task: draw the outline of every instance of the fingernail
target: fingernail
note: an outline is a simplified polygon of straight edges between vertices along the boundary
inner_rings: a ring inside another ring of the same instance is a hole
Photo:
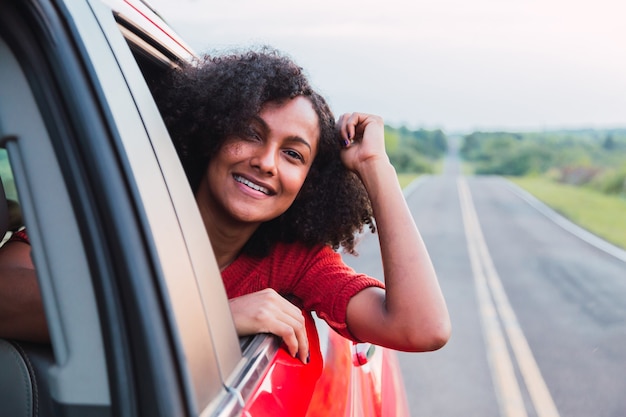
[[[308,364],[310,361],[310,350],[307,354],[306,362],[304,363]]]
[[[350,141],[346,139],[344,139],[343,142],[344,147],[347,147],[350,143]]]

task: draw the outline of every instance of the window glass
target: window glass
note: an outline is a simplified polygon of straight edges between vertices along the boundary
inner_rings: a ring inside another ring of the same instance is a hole
[[[18,198],[13,175],[8,158],[8,155],[6,149],[0,149],[0,176],[4,189],[6,198],[11,200],[18,201]]]
[[[6,242],[10,237],[12,233],[22,228],[24,224],[13,174],[6,149],[0,148],[0,178],[2,181],[4,192],[4,198],[6,198],[8,214],[8,218],[7,231],[4,236],[0,236],[0,246]]]

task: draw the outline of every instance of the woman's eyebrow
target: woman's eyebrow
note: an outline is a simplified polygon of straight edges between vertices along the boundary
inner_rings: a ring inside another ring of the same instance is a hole
[[[296,142],[301,143],[308,147],[311,152],[312,150],[312,148],[310,143],[306,140],[298,136],[291,136],[287,139],[292,142]]]

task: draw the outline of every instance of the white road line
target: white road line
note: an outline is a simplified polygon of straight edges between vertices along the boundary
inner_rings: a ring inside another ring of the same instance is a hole
[[[518,382],[514,372],[513,365],[502,330],[502,325],[507,336],[535,410],[538,417],[560,417],[558,412],[514,312],[509,302],[486,245],[467,183],[463,178],[459,177],[458,186],[468,247],[482,319],[492,373],[503,416],[527,416]]]

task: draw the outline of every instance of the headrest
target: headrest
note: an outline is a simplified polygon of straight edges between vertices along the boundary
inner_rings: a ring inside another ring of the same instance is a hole
[[[37,393],[36,382],[33,378],[33,373],[19,349],[9,341],[0,338],[0,369],[3,369],[0,373],[0,399],[2,406],[0,410],[0,416],[29,416],[36,415],[36,401]]]

